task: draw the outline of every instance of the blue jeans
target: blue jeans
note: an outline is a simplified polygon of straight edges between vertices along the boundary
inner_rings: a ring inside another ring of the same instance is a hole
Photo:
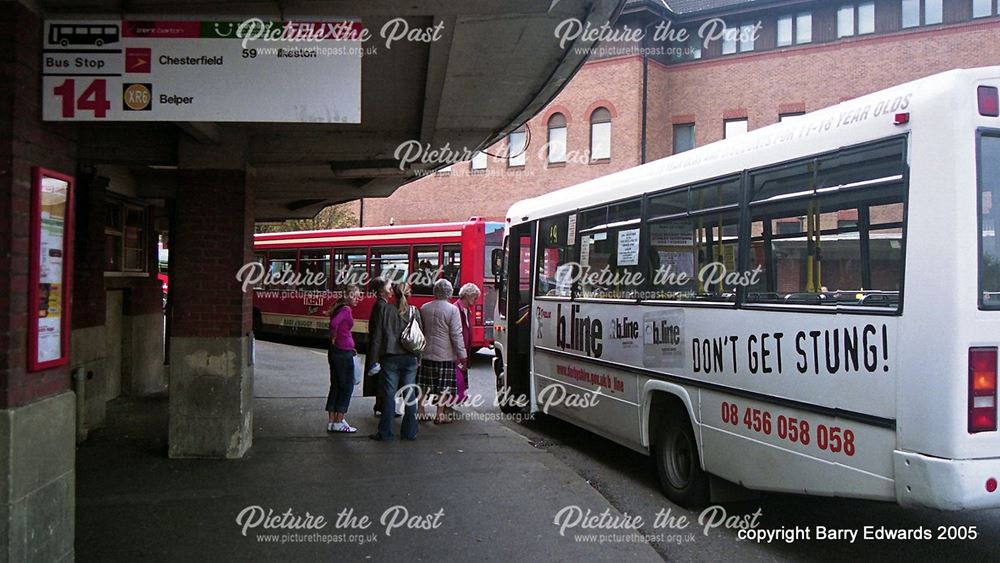
[[[354,388],[354,352],[339,349],[331,346],[328,351],[328,361],[330,368],[330,388],[326,405],[326,411],[331,412],[346,413],[349,407]]]
[[[402,420],[401,431],[403,437],[410,440],[415,439],[417,432],[416,410],[417,394],[415,388],[417,367],[416,356],[407,354],[381,356],[380,363],[384,382],[382,408],[378,430],[378,434],[382,440],[392,439],[394,435],[392,431],[395,414],[395,396],[399,388],[404,390],[403,397],[406,403]]]

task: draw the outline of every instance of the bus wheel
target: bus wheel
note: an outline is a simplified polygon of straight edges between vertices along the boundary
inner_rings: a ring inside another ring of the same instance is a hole
[[[95,42],[95,46],[100,47],[101,47],[104,45],[104,41],[101,39],[97,39]]]
[[[60,45],[64,47],[68,46],[69,44],[68,40],[67,39],[63,39],[60,41]]]
[[[667,498],[679,505],[686,507],[696,507],[705,505],[709,497],[709,480],[700,463],[696,439],[689,420],[686,414],[675,412],[664,418],[664,425],[659,429],[654,452],[654,457],[661,488]]]

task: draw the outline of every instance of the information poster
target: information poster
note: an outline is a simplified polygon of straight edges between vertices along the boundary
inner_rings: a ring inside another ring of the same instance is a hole
[[[694,244],[692,222],[681,220],[655,223],[651,225],[650,236],[650,244],[653,246],[690,246]]]
[[[639,257],[639,229],[623,230],[618,232],[618,249],[617,262],[618,266],[637,266]]]
[[[31,312],[29,330],[29,367],[33,370],[43,369],[64,363],[68,360],[70,248],[70,228],[72,179],[62,174],[35,168],[34,182],[30,272],[31,276],[30,297],[29,301]]]
[[[49,120],[105,121],[279,122],[361,123],[361,86],[362,28],[358,21],[308,22],[273,22],[253,18],[241,21],[135,21],[101,20],[46,21],[43,42],[43,119]]]

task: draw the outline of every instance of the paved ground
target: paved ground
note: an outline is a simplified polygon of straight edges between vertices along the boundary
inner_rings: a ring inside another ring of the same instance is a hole
[[[570,531],[562,537],[553,522],[556,513],[568,506],[619,515],[606,499],[561,461],[505,426],[492,421],[471,419],[442,427],[423,422],[416,442],[377,443],[364,437],[376,428],[369,398],[356,398],[348,418],[360,431],[354,435],[327,435],[323,407],[328,377],[324,352],[258,341],[255,392],[254,446],[245,459],[236,461],[171,460],[166,458],[167,399],[119,400],[109,404],[109,426],[95,431],[78,450],[76,555],[79,561],[274,561],[313,560],[378,561],[398,559],[425,561],[572,561],[660,561],[658,554],[644,542],[618,541],[601,545],[577,540]],[[293,516],[323,516],[328,523],[321,530],[247,529],[245,537],[237,515],[255,505],[280,515],[291,509]],[[353,529],[337,525],[337,516],[345,511],[372,519],[367,527]],[[474,389],[492,390],[486,358],[478,358]],[[405,515],[416,530],[403,527],[391,530],[380,520],[401,521]],[[483,415],[493,408],[476,409]]]

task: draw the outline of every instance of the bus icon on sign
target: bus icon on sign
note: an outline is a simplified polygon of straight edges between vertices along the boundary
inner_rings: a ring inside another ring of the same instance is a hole
[[[119,25],[56,24],[51,24],[49,31],[48,44],[53,45],[60,45],[64,47],[71,45],[93,45],[99,47],[119,41]]]

